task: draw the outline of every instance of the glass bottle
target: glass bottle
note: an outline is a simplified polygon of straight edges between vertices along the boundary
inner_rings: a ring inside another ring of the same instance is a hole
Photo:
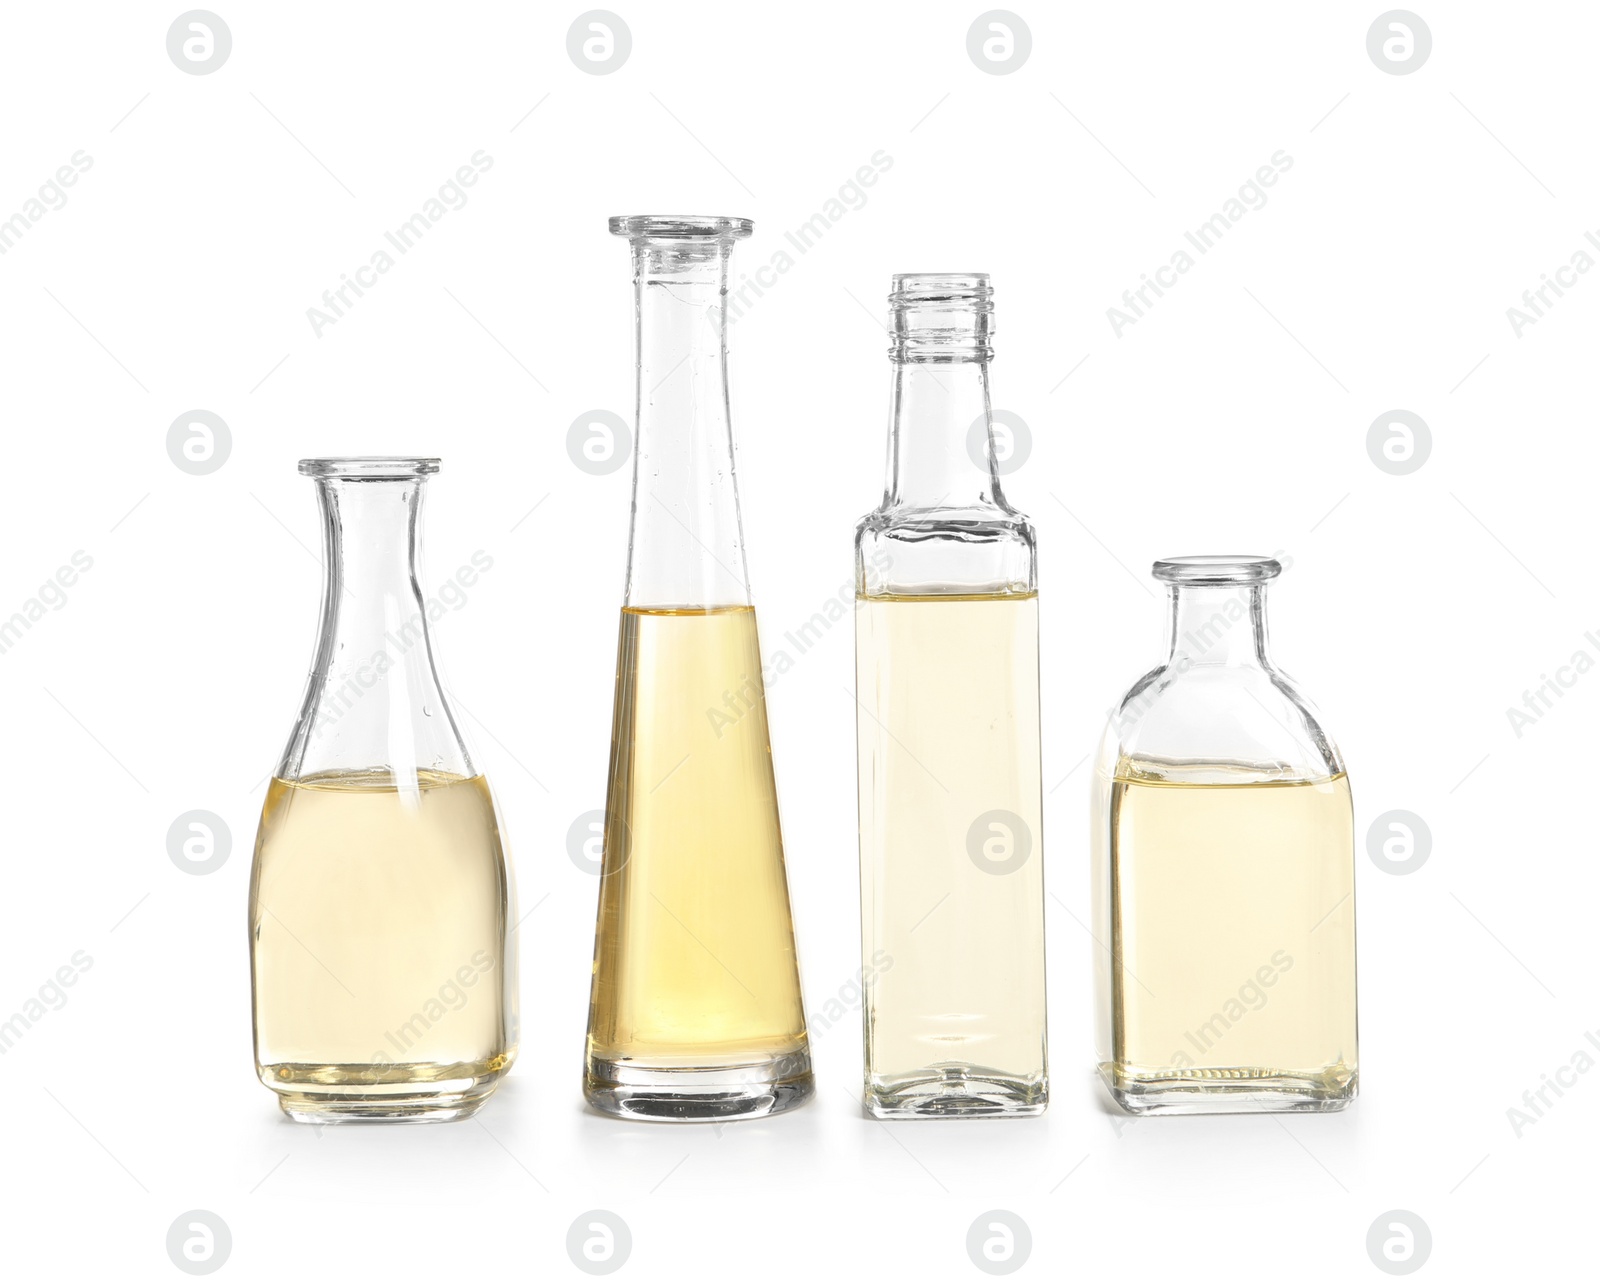
[[[318,643],[298,721],[268,789],[254,855],[249,912],[257,1073],[293,1120],[330,1123],[351,1119],[449,1120],[472,1115],[493,1090],[514,1059],[517,1037],[514,899],[490,788],[473,764],[436,675],[427,606],[420,590],[419,508],[425,479],[439,468],[435,459],[350,458],[302,460],[299,471],[317,483],[324,534],[325,574]]]
[[[1152,574],[1169,588],[1168,658],[1134,685],[1114,711],[1100,748],[1093,790],[1093,860],[1097,953],[1097,1044],[1100,1072],[1116,1102],[1131,1113],[1338,1111],[1357,1091],[1356,967],[1352,803],[1344,763],[1318,716],[1267,654],[1265,588],[1282,570],[1273,558],[1206,556],[1157,561]]]
[[[611,757],[584,1083],[587,1100],[602,1113],[642,1119],[689,1120],[758,1117],[792,1108],[812,1097],[813,1085],[769,743],[761,656],[746,575],[727,394],[726,293],[732,243],[753,231],[748,218],[613,217],[609,231],[631,240],[636,294],[637,427],[629,558],[619,640]]]
[[[866,1107],[876,1117],[1036,1115],[1047,1105],[1047,1080],[1036,546],[1033,527],[1002,495],[993,447],[988,388],[993,304],[987,274],[904,274],[893,278],[893,379],[887,486],[881,506],[862,520],[856,534],[858,755]]]

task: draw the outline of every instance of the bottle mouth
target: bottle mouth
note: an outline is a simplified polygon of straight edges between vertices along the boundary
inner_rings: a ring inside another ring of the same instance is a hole
[[[989,361],[994,354],[989,341],[994,331],[992,289],[988,273],[903,273],[892,276],[891,307],[891,359],[898,363]]]
[[[897,309],[908,306],[922,305],[936,307],[942,304],[957,309],[974,309],[987,312],[992,310],[992,289],[988,273],[902,273],[893,275],[890,305]]]
[[[440,466],[439,458],[413,457],[364,456],[357,457],[306,458],[299,461],[298,469],[302,475],[318,479],[381,480],[401,480],[421,477],[437,473]]]
[[[1199,555],[1174,557],[1156,561],[1152,567],[1152,576],[1159,581],[1175,585],[1238,585],[1267,583],[1282,573],[1282,566],[1275,558],[1249,555]]]
[[[636,239],[693,240],[697,239],[740,240],[753,234],[753,220],[743,217],[721,216],[701,216],[621,215],[609,218],[608,227],[611,234]]]

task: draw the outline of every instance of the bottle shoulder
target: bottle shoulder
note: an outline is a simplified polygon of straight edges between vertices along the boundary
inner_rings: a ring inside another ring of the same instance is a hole
[[[856,527],[855,542],[858,593],[981,591],[1031,591],[1037,589],[1037,537],[1027,516],[998,506],[925,508],[883,507],[863,517]]]
[[[1036,542],[1035,530],[1028,516],[1004,504],[983,503],[968,505],[946,505],[926,506],[885,504],[862,517],[856,527],[857,544],[870,536],[883,536],[910,541],[939,540],[973,541],[978,540]]]
[[[1344,760],[1320,713],[1287,673],[1274,666],[1186,665],[1181,660],[1152,670],[1135,682],[1110,714],[1098,757],[1100,770],[1107,775],[1139,775],[1188,781],[1318,781],[1345,773]]]

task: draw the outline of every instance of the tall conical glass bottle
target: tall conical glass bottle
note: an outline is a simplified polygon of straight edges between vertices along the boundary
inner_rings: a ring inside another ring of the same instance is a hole
[[[893,278],[893,386],[887,486],[881,506],[861,521],[856,537],[858,749],[866,1107],[876,1117],[1036,1115],[1047,1106],[1047,1082],[1036,552],[1033,528],[1002,495],[993,445],[988,389],[992,303],[987,274],[905,274]]]
[[[429,630],[429,608],[419,588],[419,508],[425,479],[439,468],[434,459],[351,458],[302,460],[299,471],[316,480],[324,528],[325,574],[319,640],[300,715],[265,797],[248,902],[257,1072],[293,1120],[330,1123],[351,1119],[449,1120],[471,1115],[491,1093],[514,1059],[517,1037],[514,899],[489,786],[474,766],[439,684]]]
[[[763,1116],[799,1105],[814,1092],[768,735],[761,657],[745,568],[727,396],[726,293],[732,243],[753,231],[747,218],[613,217],[609,230],[631,241],[635,276],[637,339],[637,431],[629,560],[619,639],[612,748],[584,1083],[587,1100],[603,1113],[643,1119],[694,1120]]]

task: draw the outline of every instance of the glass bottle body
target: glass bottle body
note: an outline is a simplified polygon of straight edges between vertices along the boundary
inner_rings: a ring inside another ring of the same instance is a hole
[[[745,574],[727,403],[725,308],[727,266],[733,240],[749,233],[748,220],[677,220],[643,217],[612,220],[612,231],[630,238],[634,256],[638,337],[638,424],[628,579],[620,626],[611,757],[584,1083],[589,1104],[608,1114],[650,1120],[738,1119],[780,1112],[808,1100],[813,1088],[768,731],[758,633]]]
[[[352,1119],[446,1120],[476,1112],[510,1067],[516,1047],[516,965],[511,886],[492,795],[461,740],[435,673],[426,612],[418,591],[419,509],[423,482],[436,460],[302,461],[302,471],[317,479],[324,526],[327,571],[318,648],[299,720],[269,787],[255,849],[249,907],[255,1048],[258,1074],[293,1120],[330,1123]]]
[[[1033,1115],[1048,1104],[1035,537],[1029,522],[1007,504],[999,486],[989,427],[988,376],[991,293],[982,273],[897,276],[889,479],[883,504],[857,528],[857,714],[866,1109],[876,1117]]]
[[[1132,688],[1113,715],[1097,759],[1093,809],[1099,1072],[1116,1101],[1129,1112],[1148,1113],[1339,1110],[1358,1090],[1352,805],[1343,761],[1317,716],[1266,653],[1265,586],[1281,569],[1271,559],[1201,558],[1158,562],[1156,575],[1170,585],[1169,659]]]

